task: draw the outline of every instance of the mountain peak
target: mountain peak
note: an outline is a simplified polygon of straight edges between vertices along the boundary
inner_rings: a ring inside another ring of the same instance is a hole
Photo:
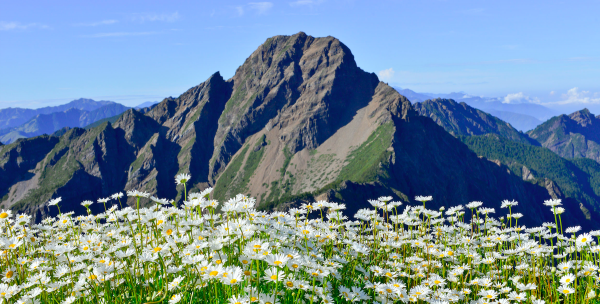
[[[570,118],[579,124],[580,126],[585,127],[592,124],[596,117],[592,114],[590,112],[587,108],[585,108],[581,110],[573,113],[568,116]]]

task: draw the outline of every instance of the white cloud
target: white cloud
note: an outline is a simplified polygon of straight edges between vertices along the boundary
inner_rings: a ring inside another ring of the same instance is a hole
[[[17,22],[8,22],[0,21],[0,31],[21,30],[25,30],[30,28],[49,29],[50,27],[46,25],[35,23],[24,24]]]
[[[153,22],[157,21],[166,22],[173,22],[179,19],[180,17],[178,13],[179,12],[175,12],[171,14],[159,14],[149,13],[139,14],[135,14],[132,16],[132,20],[135,21],[143,23],[144,22]]]
[[[592,94],[588,91],[583,91],[576,87],[572,88],[573,89],[568,90],[566,94],[561,95],[562,100],[555,102],[551,104],[573,104],[577,103],[590,104],[600,104],[600,98],[598,93]]]
[[[536,97],[532,97],[525,95],[522,91],[517,93],[508,94],[508,95],[503,98],[505,99],[501,102],[504,103],[509,104],[524,103],[540,103],[540,100]]]
[[[270,10],[273,6],[273,3],[269,2],[252,2],[247,5],[250,7],[250,8],[256,10],[257,14],[264,14]]]
[[[115,37],[136,36],[143,36],[159,34],[164,33],[162,32],[113,32],[109,33],[100,33],[89,35],[82,36],[85,37],[96,38],[111,37]]]
[[[379,77],[383,80],[391,80],[393,77],[395,73],[396,72],[392,69],[394,68],[390,68],[378,72]]]
[[[108,25],[118,23],[118,20],[114,20],[110,19],[112,20],[104,20],[97,22],[87,23],[83,23],[75,24],[75,26],[93,26],[91,27],[102,25]]]
[[[549,93],[552,97],[555,93],[555,91],[552,91]]]

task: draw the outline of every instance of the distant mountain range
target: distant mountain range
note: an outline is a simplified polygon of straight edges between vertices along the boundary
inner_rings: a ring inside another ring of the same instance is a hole
[[[140,109],[153,106],[154,105],[160,103],[157,101],[148,101],[143,103],[142,103],[134,107],[136,109]]]
[[[92,111],[106,105],[115,104],[111,101],[95,101],[91,99],[80,98],[63,105],[34,109],[10,108],[0,109],[0,130],[19,126],[25,123],[35,116],[42,114],[49,114],[59,112],[63,112],[70,109],[77,109],[85,111]]]
[[[464,102],[470,106],[487,112],[509,123],[516,129],[524,132],[531,130],[544,121],[556,115],[554,111],[541,105],[529,103],[503,103],[501,99],[497,98],[489,98],[469,95],[463,92],[454,92],[447,94],[423,93],[417,93],[409,89],[395,88],[398,92],[409,99],[412,103],[421,102],[430,99],[441,98],[448,99],[452,99],[458,102]]]
[[[159,197],[182,199],[183,189],[176,187],[173,178],[179,171],[192,174],[187,188],[191,193],[213,186],[213,198],[223,200],[240,192],[257,198],[256,207],[260,209],[279,210],[320,199],[346,203],[349,215],[368,205],[367,200],[389,194],[396,200],[413,203],[415,195],[433,195],[429,208],[462,204],[477,200],[496,208],[497,216],[506,213],[499,203],[504,199],[519,201],[519,212],[528,213],[519,223],[537,225],[554,220],[552,213],[541,203],[552,197],[564,197],[566,212],[562,219],[564,225],[581,225],[585,229],[600,228],[599,214],[587,200],[564,196],[556,182],[534,183],[515,174],[500,163],[477,154],[462,142],[462,138],[476,138],[480,133],[503,134],[517,140],[516,144],[533,147],[523,142],[526,137],[504,122],[455,102],[439,101],[422,107],[431,112],[450,111],[455,113],[434,116],[456,135],[452,135],[430,118],[420,115],[408,99],[370,73],[358,68],[350,49],[334,37],[315,38],[302,32],[292,36],[277,36],[269,38],[252,53],[228,81],[217,72],[204,82],[175,98],[168,98],[143,113],[134,109],[127,110],[112,123],[108,121],[87,129],[75,128],[58,132],[59,136],[43,135],[0,146],[0,207],[34,215],[37,219],[57,212],[43,205],[51,198],[62,196],[61,210],[83,213],[82,200],[104,197],[119,191],[138,189]],[[540,168],[530,170],[537,179]]]
[[[116,103],[112,103],[90,111],[73,108],[60,112],[56,112],[48,114],[39,114],[20,126],[12,128],[8,128],[0,130],[0,142],[7,144],[11,143],[20,138],[27,138],[45,134],[51,134],[65,127],[73,128],[74,127],[84,127],[99,120],[121,114],[130,108]]]
[[[121,104],[110,101],[97,101],[82,98],[70,102],[64,105],[35,109],[9,108],[0,110],[0,143],[9,144],[21,138],[27,138],[45,134],[52,134],[56,132],[62,133],[71,128],[78,127],[82,128],[91,125],[95,126],[100,123],[105,122],[115,122],[120,114],[130,108]],[[157,104],[159,102],[149,101],[134,107],[144,113]]]

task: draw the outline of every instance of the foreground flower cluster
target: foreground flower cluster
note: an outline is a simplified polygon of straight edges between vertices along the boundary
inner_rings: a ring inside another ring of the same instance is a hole
[[[352,221],[343,214],[344,205],[321,201],[284,212],[265,213],[254,210],[255,200],[240,195],[221,204],[209,198],[211,188],[203,192],[186,195],[183,205],[179,209],[171,201],[155,198],[138,191],[127,192],[137,202],[135,207],[120,208],[122,193],[96,202],[86,201],[81,205],[104,204],[106,213],[77,216],[67,213],[32,224],[29,216],[2,210],[0,217],[1,274],[0,303],[271,303],[535,303],[593,303],[598,285],[599,248],[592,239],[598,232],[577,235],[578,227],[569,228],[562,235],[560,200],[546,201],[557,217],[555,222],[532,228],[517,225],[521,214],[512,212],[517,202],[504,201],[502,207],[509,207],[509,215],[500,221],[492,217],[495,209],[482,207],[480,201],[435,212],[424,207],[431,197],[417,197],[418,204],[406,207],[386,196],[370,202],[371,208],[358,210]],[[184,185],[189,176],[180,174],[175,181]],[[49,204],[60,208],[60,199],[54,199]]]

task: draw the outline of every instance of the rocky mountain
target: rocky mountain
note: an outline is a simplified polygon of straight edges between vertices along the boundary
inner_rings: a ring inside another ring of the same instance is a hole
[[[118,191],[136,189],[149,192],[156,196],[182,199],[182,189],[176,187],[173,178],[178,172],[189,172],[193,178],[188,182],[188,191],[199,191],[210,186],[214,187],[213,198],[223,200],[238,193],[244,193],[257,198],[257,207],[263,209],[283,209],[311,199],[325,199],[347,203],[349,214],[366,206],[366,200],[387,194],[411,204],[415,195],[433,195],[434,199],[428,206],[434,208],[481,200],[501,214],[500,203],[502,199],[516,199],[531,225],[553,220],[553,215],[541,202],[552,197],[552,192],[545,187],[525,181],[505,168],[477,155],[429,118],[418,115],[408,99],[378,79],[376,75],[359,69],[349,49],[334,37],[315,38],[302,32],[291,36],[276,36],[268,39],[253,52],[228,81],[218,73],[176,98],[167,98],[144,114],[130,108],[113,123],[107,122],[90,129],[72,128],[59,137],[43,136],[18,141],[0,148],[0,193],[2,207],[30,213],[40,218],[55,211],[42,204],[57,195],[63,198],[61,210],[83,212],[79,204],[83,200],[107,196]],[[596,214],[587,217],[578,206],[568,205],[563,221],[568,225],[577,223],[587,228],[597,227]]]
[[[122,113],[129,108],[120,104],[113,102],[90,111],[86,110],[82,110],[74,107],[62,112],[55,112],[48,114],[39,114],[20,126],[12,128],[8,128],[0,130],[0,141],[8,144],[15,141],[20,138],[25,138],[32,137],[44,134],[51,134],[60,129],[66,127],[84,127],[99,120],[114,116]]]
[[[451,99],[444,99],[438,98],[415,103],[413,106],[420,115],[430,118],[448,132],[456,136],[464,136],[481,135],[490,133],[499,135],[514,141],[529,144],[533,142],[527,136],[514,128],[508,123],[503,121],[496,117],[477,109],[471,107],[464,102],[458,103]]]
[[[600,162],[600,117],[592,115],[588,109],[584,109],[568,115],[562,115],[554,117],[532,130],[528,132],[529,136],[539,142],[542,146],[547,148],[559,155],[566,158],[588,158]]]
[[[0,109],[0,130],[10,128],[17,127],[25,123],[34,117],[41,114],[49,114],[57,112],[63,112],[73,108],[85,111],[92,111],[106,105],[115,104],[111,101],[97,101],[90,99],[81,98],[62,105],[35,109],[15,108],[10,108]]]

